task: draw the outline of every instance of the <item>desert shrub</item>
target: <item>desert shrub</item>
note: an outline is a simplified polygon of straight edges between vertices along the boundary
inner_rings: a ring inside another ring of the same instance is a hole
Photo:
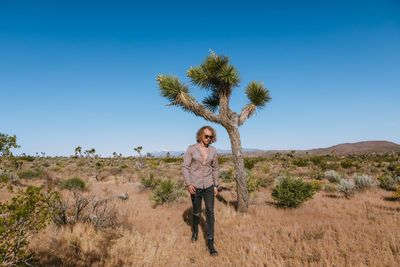
[[[261,180],[257,179],[254,175],[248,175],[246,179],[247,188],[250,193],[257,191],[261,185]]]
[[[397,198],[398,199],[400,199],[400,185],[396,185],[395,187],[395,191],[393,192],[393,196]]]
[[[232,159],[230,157],[222,156],[218,156],[218,164],[221,165],[224,163],[229,161],[230,160]]]
[[[244,164],[245,168],[250,170],[250,169],[254,168],[255,163],[256,165],[256,160],[252,158],[244,158]]]
[[[250,169],[254,168],[255,164],[262,161],[266,160],[266,158],[259,157],[251,158],[246,157],[245,159],[244,157],[244,164],[245,168],[250,170]]]
[[[120,166],[121,169],[127,168],[129,167],[125,164]]]
[[[33,264],[32,258],[35,254],[31,251],[27,250],[29,243],[29,237],[37,232],[46,226],[50,218],[50,208],[52,204],[58,197],[57,192],[49,190],[43,194],[40,187],[29,186],[24,190],[19,190],[16,196],[12,198],[11,202],[0,202],[0,250],[0,266],[27,266]],[[9,189],[12,193],[12,188]]]
[[[84,181],[79,177],[71,177],[73,178],[68,178],[70,179],[60,181],[58,185],[63,189],[73,190],[76,189],[80,190],[84,190],[86,189],[86,185]]]
[[[21,155],[23,156],[19,156],[18,159],[26,161],[31,162],[35,160],[35,157],[28,155]]]
[[[318,180],[322,180],[325,176],[324,172],[318,172],[314,174],[313,174],[312,178]]]
[[[360,190],[364,190],[369,188],[372,186],[373,180],[370,176],[365,174],[359,175],[360,174],[355,174],[353,178],[356,188]]]
[[[46,162],[41,165],[44,167],[49,167],[51,165],[47,162]]]
[[[157,169],[155,168],[159,167],[159,162],[152,160],[149,162],[149,167],[152,169]]]
[[[331,193],[336,191],[336,186],[331,184],[325,184],[323,190],[327,192]]]
[[[388,190],[392,190],[394,185],[398,183],[400,183],[400,176],[393,176],[387,173],[385,174],[384,174],[379,177],[378,176],[379,186],[382,188]]]
[[[398,166],[399,165],[395,162],[392,162],[388,165],[387,170],[391,171],[395,171]]]
[[[331,163],[326,163],[325,167],[324,167],[325,169],[323,170],[337,170],[339,166],[338,164],[334,162],[329,162]]]
[[[337,186],[337,190],[343,194],[346,198],[348,198],[354,193],[355,185],[352,181],[344,180],[346,179],[341,179],[338,185]]]
[[[114,205],[110,203],[112,200],[117,198],[125,200],[129,197],[125,194],[123,194],[109,198],[96,200],[94,195],[90,195],[86,194],[84,195],[77,191],[73,191],[73,196],[72,200],[69,198],[60,198],[52,204],[51,208],[53,221],[57,227],[61,227],[67,225],[73,225],[79,222],[92,224],[96,228],[114,227],[117,223],[117,212]]]
[[[400,176],[400,167],[397,167],[393,172],[394,175],[396,176]]]
[[[168,180],[162,180],[158,186],[156,188],[152,197],[152,201],[153,201],[155,207],[162,204],[175,201],[182,197],[186,195],[186,193],[185,189],[183,185],[174,181],[170,179],[166,179]]]
[[[361,168],[361,164],[358,160],[349,158],[344,159],[341,163],[340,163],[342,167],[343,168],[347,168],[356,167],[357,169]]]
[[[77,164],[78,167],[81,167],[85,165],[85,162],[83,161],[79,161]]]
[[[323,160],[323,157],[319,156],[313,156],[312,158],[311,156],[309,160],[315,165],[319,165]]]
[[[36,169],[34,170],[30,170],[22,171],[18,172],[18,176],[22,179],[32,179],[40,176],[42,172],[40,169]]]
[[[324,170],[328,169],[328,165],[326,161],[322,161],[317,165],[323,170]]]
[[[7,183],[7,182],[11,182],[15,184],[18,183],[19,179],[18,175],[14,174],[13,172],[1,169],[0,170],[0,182]]]
[[[260,183],[260,186],[265,188],[266,187],[267,187],[272,184],[273,184],[274,180],[275,179],[268,177],[263,178],[259,179]]]
[[[161,179],[159,178],[154,178],[154,176],[151,172],[149,175],[149,178],[142,177],[141,180],[140,179],[142,185],[146,188],[153,190],[155,190],[157,186],[161,183]]]
[[[278,202],[278,205],[287,208],[293,208],[298,206],[305,202],[313,197],[315,193],[315,189],[311,182],[305,182],[298,178],[292,178],[289,176],[284,177],[286,178],[281,179],[279,183],[273,190],[271,194],[272,198]]]
[[[318,180],[314,180],[311,182],[316,191],[317,191],[321,190],[324,184],[324,183]]]
[[[167,158],[162,158],[161,160],[166,163],[181,163],[183,162],[183,158],[174,157],[171,157]]]
[[[333,170],[329,170],[324,173],[324,177],[328,179],[329,182],[334,183],[339,183],[341,179],[342,178],[340,174]]]
[[[220,169],[219,172],[219,177],[223,182],[228,183],[233,181],[234,179],[234,170],[231,168],[227,169]]]
[[[308,159],[304,158],[296,158],[294,159],[293,159],[292,163],[295,165],[299,167],[303,167],[308,166],[308,161],[309,163]]]
[[[263,166],[262,169],[263,173],[267,173],[271,172],[271,170],[270,166]]]

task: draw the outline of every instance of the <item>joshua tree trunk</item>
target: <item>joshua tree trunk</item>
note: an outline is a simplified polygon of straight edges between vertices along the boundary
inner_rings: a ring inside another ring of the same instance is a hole
[[[228,132],[231,143],[231,147],[233,159],[237,189],[238,212],[247,212],[248,207],[249,203],[248,198],[248,192],[246,182],[246,174],[244,168],[243,154],[242,151],[240,135],[238,127],[233,126],[233,127],[226,128],[227,132]]]

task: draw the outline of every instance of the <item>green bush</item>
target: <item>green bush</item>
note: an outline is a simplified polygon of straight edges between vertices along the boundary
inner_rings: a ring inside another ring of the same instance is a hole
[[[222,156],[218,156],[218,164],[221,165],[226,162],[232,159],[230,157]]]
[[[171,157],[167,158],[162,158],[161,160],[166,163],[177,163],[175,162],[181,163],[183,162],[183,158]]]
[[[323,162],[323,157],[319,156],[312,156],[314,157],[310,157],[310,161],[314,164],[317,165],[321,164],[322,160]]]
[[[74,177],[59,182],[59,186],[63,189],[73,190],[75,189],[84,190],[86,189],[86,185],[84,181],[80,178],[78,177]]]
[[[170,179],[166,179],[168,180],[162,180],[158,186],[156,188],[152,197],[152,200],[154,204],[154,206],[157,206],[166,203],[175,201],[182,197],[186,195],[186,193],[185,189],[183,185],[174,181]]]
[[[44,167],[49,167],[51,165],[47,162],[46,162],[41,165]]]
[[[149,178],[142,177],[141,180],[141,184],[146,188],[148,188],[152,190],[155,190],[157,186],[161,183],[161,179],[157,178],[154,178],[154,176],[151,172],[149,175]]]
[[[279,184],[274,188],[271,194],[272,198],[278,202],[278,205],[287,208],[293,208],[298,206],[310,199],[314,196],[316,190],[314,186],[309,182],[305,182],[298,178],[291,178],[289,175],[280,180]]]
[[[340,163],[342,167],[343,168],[347,168],[356,167],[357,169],[361,168],[362,164],[357,160],[355,159],[347,158],[345,159]]]
[[[398,164],[395,162],[391,162],[387,168],[389,171],[394,171],[398,168]]]
[[[18,176],[22,179],[32,179],[38,177],[42,174],[42,171],[40,169],[36,169],[34,170],[30,170],[22,171],[18,172]]]
[[[253,192],[257,191],[261,185],[261,181],[254,176],[253,175],[249,175],[246,180],[247,188],[250,193]]]
[[[392,190],[396,182],[395,181],[391,175],[387,173],[385,173],[378,177],[379,184],[379,188],[380,187],[386,190]]]
[[[31,162],[35,160],[35,157],[28,155],[22,155],[24,156],[19,156],[18,159],[26,161]]]
[[[224,169],[220,169],[219,173],[219,177],[223,182],[228,183],[233,181],[234,179],[234,170],[231,168],[227,169],[229,170]]]
[[[303,167],[308,166],[309,160],[305,158],[295,158],[292,163],[297,166],[299,167]]]
[[[51,216],[51,206],[59,197],[57,192],[49,190],[45,193],[41,193],[41,187],[28,186],[24,192],[22,189],[18,191],[17,195],[12,198],[11,202],[0,202],[0,227],[0,266],[30,266],[35,264],[32,260],[34,253],[28,250],[29,241],[29,237],[45,227],[49,221]],[[9,189],[12,193],[12,188]]]
[[[318,172],[312,175],[313,180],[314,179],[318,180],[322,180],[325,176],[323,172]]]
[[[245,168],[250,170],[250,169],[254,168],[254,166],[256,162],[256,160],[252,158],[244,158],[244,166]]]

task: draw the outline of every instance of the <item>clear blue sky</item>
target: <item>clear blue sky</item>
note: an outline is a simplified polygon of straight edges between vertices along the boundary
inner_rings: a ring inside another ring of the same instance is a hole
[[[372,140],[387,140],[400,144],[400,1],[243,1],[167,1],[140,3],[133,1],[11,1],[0,1],[0,132],[16,136],[21,148],[14,152],[32,154],[42,151],[50,155],[71,155],[78,144],[85,149],[95,148],[97,153],[107,156],[115,151],[124,155],[134,155],[133,147],[143,145],[145,152],[164,150],[183,150],[195,141],[194,135],[198,128],[209,123],[176,107],[167,107],[168,101],[161,97],[156,81],[156,74],[174,74],[186,82],[185,73],[190,66],[199,64],[208,54],[210,49],[231,57],[231,62],[237,66],[242,78],[241,87],[235,89],[231,102],[232,109],[238,112],[247,101],[243,90],[250,80],[261,80],[271,92],[272,102],[240,128],[243,147],[266,149],[303,149],[332,146],[339,143]],[[217,148],[230,149],[229,139],[223,127],[212,124],[216,128],[218,135]],[[205,92],[192,87],[192,91],[200,102]]]

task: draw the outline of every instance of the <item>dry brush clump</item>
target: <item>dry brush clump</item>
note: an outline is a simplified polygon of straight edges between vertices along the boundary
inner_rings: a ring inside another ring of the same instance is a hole
[[[103,199],[96,199],[96,196],[91,194],[84,194],[75,190],[72,193],[72,197],[67,197],[61,198],[52,205],[52,217],[55,224],[60,227],[68,225],[72,225],[78,223],[88,223],[97,228],[112,227],[117,224],[117,214],[115,210],[115,204],[111,204],[110,201],[116,198],[126,200],[128,196],[124,194],[115,197]]]

